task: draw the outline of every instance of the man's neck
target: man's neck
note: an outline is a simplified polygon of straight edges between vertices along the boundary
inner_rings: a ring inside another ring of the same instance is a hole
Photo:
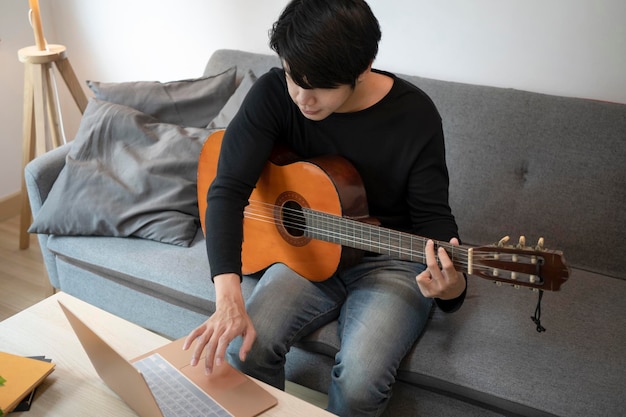
[[[374,72],[370,69],[361,75],[357,81],[352,95],[340,112],[344,113],[355,112],[367,109],[380,101],[388,94],[392,87],[394,82],[393,78],[387,75],[378,72]]]

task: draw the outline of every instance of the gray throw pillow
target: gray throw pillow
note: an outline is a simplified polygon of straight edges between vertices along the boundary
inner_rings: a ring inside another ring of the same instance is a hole
[[[196,234],[199,223],[196,189],[198,157],[202,146],[211,131],[200,128],[188,128],[160,122],[152,117],[127,106],[91,99],[84,114],[64,166],[29,231],[35,233],[61,235],[134,236],[188,247]]]
[[[107,83],[87,80],[87,84],[94,93],[97,99],[128,106],[154,117],[162,122],[192,127],[206,127],[217,115],[236,89],[236,66],[218,75],[207,77],[163,83],[156,81],[144,81],[113,83]]]
[[[218,115],[206,127],[216,129],[225,129],[238,111],[245,97],[257,79],[252,70],[248,70],[245,74],[241,82],[233,94],[228,100]]]

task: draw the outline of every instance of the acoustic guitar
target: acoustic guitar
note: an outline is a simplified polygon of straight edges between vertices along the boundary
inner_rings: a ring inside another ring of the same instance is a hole
[[[244,211],[242,258],[242,274],[253,274],[275,263],[283,263],[299,274],[313,281],[322,281],[330,277],[340,268],[356,261],[365,251],[388,255],[399,259],[425,263],[425,247],[427,238],[382,227],[368,213],[365,191],[358,172],[347,160],[337,156],[327,156],[301,160],[288,151],[276,149],[263,171]],[[447,242],[435,241],[436,246],[444,247],[458,271],[501,283],[541,290],[557,291],[570,276],[562,252],[543,248],[543,238],[533,247],[527,247],[523,237],[517,245],[506,245],[508,238],[504,238],[497,244],[479,247],[454,246]],[[197,191],[202,228],[205,233],[204,215],[207,205],[206,197],[209,187],[216,175],[218,159],[224,133],[222,129],[210,135],[204,145],[199,159]]]

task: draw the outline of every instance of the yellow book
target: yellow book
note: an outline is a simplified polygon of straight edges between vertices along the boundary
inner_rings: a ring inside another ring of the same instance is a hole
[[[0,416],[5,415],[14,409],[20,402],[24,398],[50,374],[54,369],[55,365],[52,363],[24,357],[2,352],[0,352],[0,376],[4,382],[0,386]]]

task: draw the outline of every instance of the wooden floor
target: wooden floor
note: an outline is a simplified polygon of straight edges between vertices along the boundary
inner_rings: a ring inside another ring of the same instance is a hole
[[[25,250],[19,250],[19,216],[0,222],[0,321],[5,319],[38,302],[51,295],[51,291],[36,236],[32,235],[30,239],[30,247]]]

